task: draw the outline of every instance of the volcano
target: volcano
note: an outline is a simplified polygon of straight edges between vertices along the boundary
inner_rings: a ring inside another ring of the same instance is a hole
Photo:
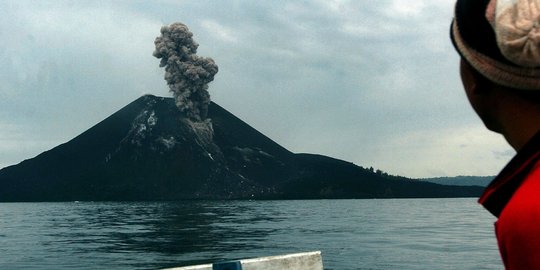
[[[446,186],[389,175],[361,167],[348,162],[320,155],[292,153],[256,130],[215,103],[210,104],[208,114],[210,121],[193,122],[177,109],[173,99],[147,95],[139,98],[73,139],[33,158],[0,170],[0,201],[134,201],[200,199],[306,199],[329,198],[409,198],[432,197],[466,197],[477,196],[483,191],[481,187]]]

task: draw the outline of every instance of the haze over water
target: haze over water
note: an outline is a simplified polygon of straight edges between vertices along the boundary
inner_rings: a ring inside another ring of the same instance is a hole
[[[193,201],[171,202],[132,202],[0,203],[0,269],[150,269],[206,263],[217,261],[318,250],[322,251],[325,269],[501,269],[493,227],[494,218],[471,198],[465,199],[402,199],[380,200],[320,200],[298,201]]]

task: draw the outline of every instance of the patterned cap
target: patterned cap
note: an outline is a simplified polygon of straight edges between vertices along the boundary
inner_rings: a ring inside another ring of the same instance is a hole
[[[455,47],[462,57],[484,76],[494,82],[508,87],[527,90],[540,90],[540,0],[458,0],[455,9],[455,15],[451,29],[451,37]]]

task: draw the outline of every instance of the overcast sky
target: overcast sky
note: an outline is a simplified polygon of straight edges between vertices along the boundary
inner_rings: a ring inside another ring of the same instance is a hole
[[[486,130],[469,106],[459,80],[458,59],[448,37],[453,5],[452,0],[302,1],[176,1],[7,1],[0,2],[0,168],[18,163],[70,140],[145,93],[170,97],[158,59],[153,57],[154,43],[162,25],[180,21],[188,26],[199,44],[198,55],[213,58],[220,69],[209,89],[213,100],[290,151],[322,154],[382,170],[391,174],[417,178],[423,177],[467,175],[496,175],[514,153],[503,138]]]

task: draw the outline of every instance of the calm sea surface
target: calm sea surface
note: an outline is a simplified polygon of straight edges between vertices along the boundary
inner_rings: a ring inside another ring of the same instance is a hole
[[[472,199],[393,199],[389,200],[319,200],[297,201],[207,201],[114,203],[110,202],[34,203],[0,203],[0,269],[154,269],[226,260],[321,250],[325,269],[502,269],[493,232],[494,218]]]

